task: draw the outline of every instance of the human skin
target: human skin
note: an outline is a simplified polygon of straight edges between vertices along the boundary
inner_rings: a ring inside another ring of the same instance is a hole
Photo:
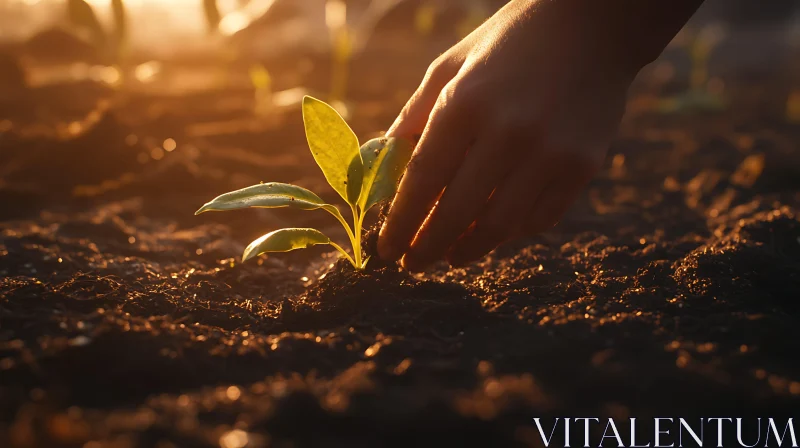
[[[383,260],[401,260],[405,269],[419,271],[443,257],[456,266],[478,259],[502,243],[515,238],[537,234],[554,226],[600,167],[624,111],[627,88],[640,69],[658,56],[703,0],[512,0],[480,27],[432,62],[421,84],[386,134],[419,141],[378,238],[378,253]]]

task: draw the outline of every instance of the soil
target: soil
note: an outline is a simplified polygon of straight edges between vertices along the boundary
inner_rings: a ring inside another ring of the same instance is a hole
[[[725,93],[730,102],[723,112],[664,115],[640,106],[687,88],[680,78],[659,84],[650,68],[633,88],[628,112],[605,168],[562,222],[552,232],[504,246],[467,268],[453,269],[442,263],[416,276],[374,259],[368,271],[358,274],[322,247],[239,263],[244,245],[261,234],[284,226],[315,226],[341,241],[345,235],[324,212],[253,210],[192,216],[197,207],[220,193],[263,181],[295,182],[335,200],[305,146],[299,110],[291,108],[255,116],[252,89],[235,85],[199,91],[114,90],[86,80],[30,87],[0,106],[0,446],[85,447],[283,446],[537,445],[534,417],[750,416],[777,417],[797,412],[800,396],[800,129],[783,115],[789,84],[799,82],[775,68],[766,74],[726,75]],[[416,49],[397,56],[392,67],[380,63],[384,49],[369,50],[356,60],[350,90],[353,128],[365,139],[387,127],[439,48]],[[300,70],[295,62],[274,63],[276,90],[303,85],[325,91],[329,71],[324,59],[310,59],[315,70]],[[161,148],[170,137],[178,144],[172,152]]]

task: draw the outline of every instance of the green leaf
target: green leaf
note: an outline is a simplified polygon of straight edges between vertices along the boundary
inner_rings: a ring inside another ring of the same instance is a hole
[[[320,231],[310,228],[287,228],[274,231],[264,235],[250,243],[245,250],[242,257],[244,262],[245,261],[266,252],[286,252],[298,249],[306,248],[318,244],[330,244],[331,240]]]
[[[392,137],[384,137],[370,140],[361,147],[360,152],[363,164],[364,175],[359,203],[360,208],[365,212],[376,204],[392,197],[396,193],[398,183],[413,153],[413,144],[409,141]]]
[[[362,162],[362,158],[360,154],[356,152],[349,165],[347,175],[347,202],[350,204],[357,204],[362,190],[364,174],[364,166]]]
[[[315,160],[322,170],[328,182],[349,204],[354,205],[356,200],[349,200],[348,190],[355,192],[360,191],[360,177],[352,180],[348,183],[348,173],[354,159],[359,153],[358,139],[344,120],[334,108],[319,100],[306,95],[303,100],[303,116],[307,141]],[[353,180],[357,181],[357,185],[350,185]]]
[[[293,207],[305,210],[311,210],[329,207],[335,209],[332,205],[327,204],[315,194],[309,190],[298,186],[282,183],[263,183],[220,195],[200,208],[194,215],[209,211],[220,211],[254,207],[264,208]]]

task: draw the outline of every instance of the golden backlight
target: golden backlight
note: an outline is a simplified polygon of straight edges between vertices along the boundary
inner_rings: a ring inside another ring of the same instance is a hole
[[[183,49],[202,44],[197,38],[208,34],[208,26],[203,7],[203,0],[124,0],[130,26],[131,42],[134,46],[154,47],[168,49],[179,47]],[[0,0],[0,38],[23,38],[29,36],[46,27],[62,23],[66,0]],[[245,5],[237,0],[218,0],[218,7],[222,16],[218,31],[223,35],[231,35],[250,25],[252,21],[261,16],[272,6],[275,0],[252,0]],[[104,26],[112,23],[111,0],[87,0]]]

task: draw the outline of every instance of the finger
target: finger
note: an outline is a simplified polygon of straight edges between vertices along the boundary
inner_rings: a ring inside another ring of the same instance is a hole
[[[403,260],[403,266],[412,271],[418,271],[435,261],[443,258],[447,250],[458,237],[464,233],[480,214],[495,189],[509,170],[509,162],[515,158],[504,155],[515,149],[506,148],[502,138],[487,137],[482,138],[470,148],[457,173],[447,187],[428,218],[423,225]]]
[[[569,209],[587,184],[591,177],[589,176],[578,176],[576,177],[562,178],[551,184],[544,190],[529,214],[521,229],[521,233],[525,235],[534,235],[548,230],[555,226]]]
[[[427,123],[433,108],[441,92],[447,83],[455,77],[461,67],[459,61],[450,57],[442,56],[430,65],[420,85],[404,107],[385,135],[400,137],[413,141],[421,134]]]
[[[451,100],[450,87],[446,87],[440,96],[400,184],[386,220],[379,234],[378,249],[381,258],[387,260],[397,260],[405,253],[415,235],[444,188],[455,174],[472,139],[466,130],[470,129],[467,110]]]
[[[452,245],[447,256],[450,263],[455,266],[460,266],[480,258],[519,232],[522,227],[527,211],[531,209],[548,183],[558,176],[558,170],[550,165],[540,151],[535,151],[511,174],[507,181],[501,184],[494,193],[481,216],[476,220],[475,225]]]

